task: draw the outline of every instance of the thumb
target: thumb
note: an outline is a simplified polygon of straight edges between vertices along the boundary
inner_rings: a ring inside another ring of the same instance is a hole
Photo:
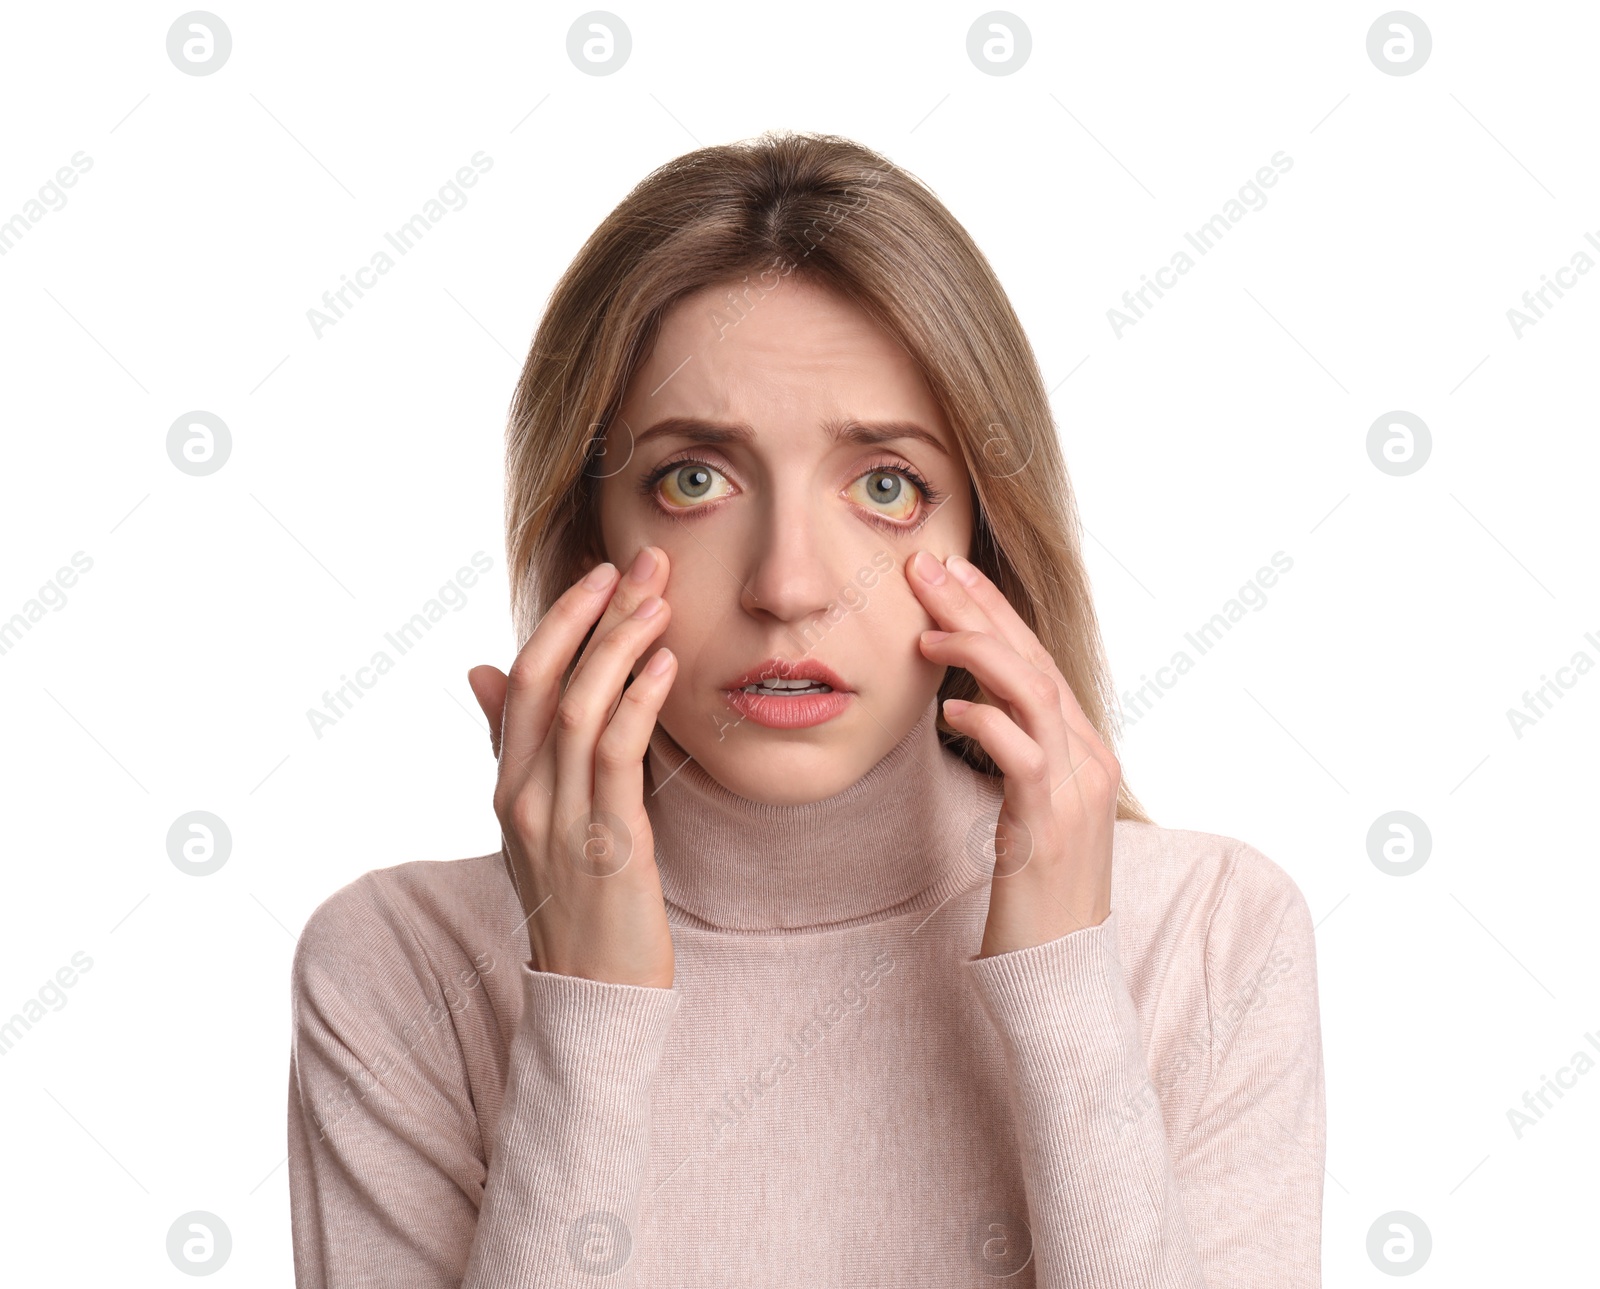
[[[492,752],[498,761],[502,739],[504,708],[508,677],[493,665],[480,665],[469,670],[467,677],[469,685],[489,724]]]

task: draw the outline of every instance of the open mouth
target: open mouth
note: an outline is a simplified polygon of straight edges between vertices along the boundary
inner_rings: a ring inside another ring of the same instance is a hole
[[[832,687],[820,682],[804,680],[773,680],[742,686],[742,692],[772,696],[783,697],[807,694],[833,693]]]
[[[770,657],[729,680],[726,692],[730,704],[740,715],[758,725],[776,729],[801,729],[820,725],[837,718],[849,708],[855,695],[832,669],[816,659],[788,660]]]

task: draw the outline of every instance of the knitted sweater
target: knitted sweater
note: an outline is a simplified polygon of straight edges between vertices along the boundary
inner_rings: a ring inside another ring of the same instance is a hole
[[[762,805],[726,790],[657,726],[646,761],[646,805],[676,954],[669,990],[534,971],[521,906],[499,854],[376,868],[333,893],[309,917],[293,958],[288,1141],[296,1280],[301,1289],[571,1286],[969,1286],[1295,1288],[1320,1285],[1324,1086],[1312,924],[1301,892],[1283,870],[1247,843],[1126,820],[1115,825],[1111,914],[1104,923],[1031,947],[980,959],[1003,782],[977,772],[939,743],[933,704],[864,778],[831,798],[801,805]]]

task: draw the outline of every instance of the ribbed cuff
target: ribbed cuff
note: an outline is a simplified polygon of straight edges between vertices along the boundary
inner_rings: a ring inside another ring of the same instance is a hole
[[[596,1277],[619,1273],[612,1285],[633,1284],[632,1251],[639,1199],[648,1165],[653,1084],[682,996],[678,989],[627,985],[538,971],[525,962],[520,967],[525,1009],[511,1043],[505,1100],[501,1112],[480,1224],[488,1224],[469,1268],[468,1285],[593,1285]]]
[[[1041,1077],[1055,1070],[1069,1076],[1074,1068],[1099,1056],[1112,1059],[1125,1049],[1130,1019],[1137,1042],[1137,1025],[1118,952],[1117,915],[1114,909],[1100,925],[1075,931],[1039,945],[963,962],[967,977],[1016,1062],[1019,1075]]]
[[[1110,1287],[1199,1284],[1171,1173],[1159,1102],[1148,1076],[1138,1017],[1118,955],[1115,911],[1104,922],[1029,948],[964,962],[966,972],[1003,1044],[1016,1098],[1017,1125],[1041,1284]]]
[[[551,1085],[581,1102],[592,1097],[599,1106],[618,1101],[633,1101],[649,1089],[682,995],[677,989],[613,983],[536,970],[524,961],[520,966],[525,1007],[514,1043],[524,1043]]]
[[[635,1185],[647,1145],[651,1089],[682,994],[676,989],[621,984],[535,970],[525,962],[520,967],[525,1007],[512,1044],[505,1110],[512,1118],[511,1128],[545,1151],[558,1142],[565,1158],[588,1160],[580,1176],[584,1187],[598,1194],[625,1192]]]

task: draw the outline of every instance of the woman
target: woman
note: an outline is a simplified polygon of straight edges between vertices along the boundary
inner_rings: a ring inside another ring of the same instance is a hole
[[[987,262],[932,193],[877,154],[840,138],[785,135],[689,153],[648,176],[595,231],[555,290],[521,375],[508,432],[508,549],[520,649],[508,672],[479,666],[468,677],[493,729],[501,852],[369,871],[314,911],[295,954],[290,1146],[296,1270],[300,1285],[979,1285],[986,1275],[1039,1286],[1318,1285],[1324,1098],[1312,928],[1303,895],[1276,864],[1241,841],[1153,825],[1123,782],[1112,748],[1109,681],[1079,546],[1076,512],[1034,355]]]

